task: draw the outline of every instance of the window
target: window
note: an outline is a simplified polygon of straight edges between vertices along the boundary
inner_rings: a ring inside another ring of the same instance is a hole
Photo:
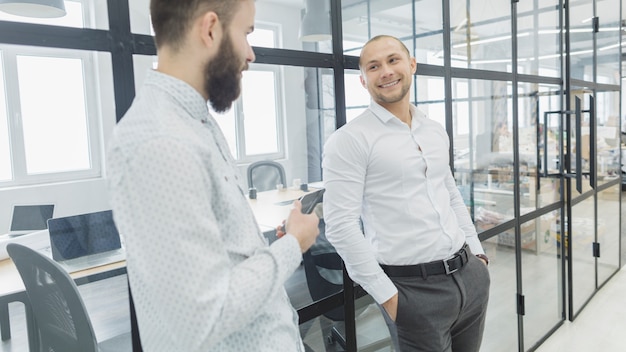
[[[93,54],[83,51],[3,45],[0,49],[1,57],[1,73],[4,84],[0,89],[0,140],[0,187],[88,178],[100,176],[100,126],[95,101],[96,87],[94,75],[86,72],[93,72]]]
[[[282,82],[280,67],[273,65],[253,64],[249,65],[249,70],[243,72],[242,85],[242,94],[233,104],[232,108],[224,113],[218,114],[210,109],[227,140],[231,153],[239,163],[248,163],[263,159],[279,159],[285,157],[284,149],[284,124]],[[254,32],[248,36],[251,46],[276,47],[278,28],[270,25],[257,23]]]
[[[240,162],[245,163],[263,159],[278,159],[284,157],[283,136],[283,115],[279,97],[283,96],[280,90],[280,69],[276,66],[251,64],[248,71],[244,71],[242,81],[242,94],[233,104],[232,108],[224,113],[218,114],[211,110],[211,114],[215,117],[226,138],[233,156]]]

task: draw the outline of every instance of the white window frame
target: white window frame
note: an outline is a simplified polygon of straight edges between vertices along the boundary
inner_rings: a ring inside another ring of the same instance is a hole
[[[12,179],[7,181],[0,181],[0,188],[37,184],[80,180],[100,177],[102,173],[103,152],[102,137],[102,118],[98,108],[98,91],[96,61],[95,53],[78,50],[12,45],[0,45],[5,82],[6,108],[12,169]],[[87,123],[87,134],[91,168],[83,170],[35,174],[27,174],[20,104],[18,75],[17,70],[17,59],[19,55],[56,58],[80,59],[83,64],[84,94]]]
[[[276,122],[277,150],[275,153],[255,154],[246,154],[245,134],[246,132],[245,118],[243,110],[243,101],[245,98],[243,94],[234,102],[232,108],[235,116],[236,144],[237,155],[235,155],[237,163],[244,164],[266,159],[277,160],[285,157],[285,150],[284,135],[285,123],[283,105],[284,92],[282,83],[281,66],[262,64],[250,64],[249,71],[262,71],[274,73],[275,100]]]

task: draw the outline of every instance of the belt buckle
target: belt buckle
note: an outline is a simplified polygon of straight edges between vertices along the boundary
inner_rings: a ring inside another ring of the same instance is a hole
[[[448,262],[454,259],[457,256],[453,256],[455,257],[449,258],[443,261],[444,266],[446,275],[450,275],[455,272],[459,270],[459,268],[450,269],[449,263]]]

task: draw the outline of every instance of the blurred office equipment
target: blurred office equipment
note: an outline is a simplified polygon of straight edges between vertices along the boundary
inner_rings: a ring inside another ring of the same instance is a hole
[[[79,351],[83,352],[110,351],[131,351],[131,343],[130,334],[126,333],[107,340],[98,342],[90,319],[82,299],[75,283],[69,275],[60,265],[44,255],[27,247],[12,242],[7,247],[10,256],[17,268],[23,281],[35,317],[34,322],[38,336],[29,336],[29,343],[31,350],[54,351]]]
[[[262,161],[254,162],[247,168],[248,186],[251,188],[255,187],[258,192],[262,192],[268,190],[275,189],[278,185],[282,185],[286,187],[286,178],[284,168],[280,163],[270,160],[264,160]]]

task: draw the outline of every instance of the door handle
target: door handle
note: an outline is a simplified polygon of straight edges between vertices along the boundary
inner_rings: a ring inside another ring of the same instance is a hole
[[[596,144],[597,132],[596,127],[595,104],[595,99],[592,95],[589,98],[589,110],[585,111],[589,113],[590,117],[590,141],[589,139],[590,147],[590,173],[589,182],[591,188],[595,188],[596,182]]]
[[[576,97],[575,104],[575,126],[576,148],[576,171],[575,175],[576,181],[576,190],[580,193],[582,193],[582,136],[581,117],[582,113],[581,104],[581,99],[578,97]]]

